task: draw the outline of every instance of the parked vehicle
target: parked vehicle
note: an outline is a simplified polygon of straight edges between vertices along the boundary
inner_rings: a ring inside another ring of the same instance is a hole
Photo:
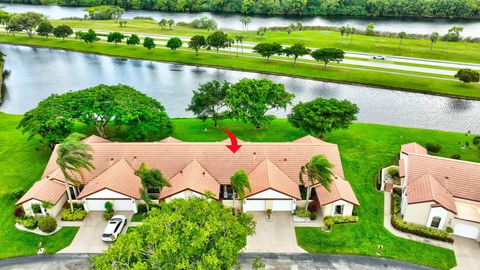
[[[114,242],[117,238],[120,233],[121,233],[127,222],[127,220],[125,216],[121,215],[116,215],[111,218],[108,223],[102,235],[102,240],[106,242]]]
[[[380,55],[376,55],[378,56],[373,56],[373,59],[378,60],[385,60],[385,57]]]

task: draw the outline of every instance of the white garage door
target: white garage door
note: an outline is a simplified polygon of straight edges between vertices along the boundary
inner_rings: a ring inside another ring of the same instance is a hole
[[[89,211],[105,211],[105,202],[109,201],[113,203],[113,207],[115,211],[134,211],[134,205],[133,201],[129,200],[90,200],[88,199],[86,200]]]
[[[477,238],[479,234],[479,229],[476,227],[471,225],[463,224],[456,224],[454,228],[454,232],[453,234],[464,237],[473,239],[477,239]]]
[[[264,200],[246,200],[246,201],[243,207],[244,211],[265,211],[266,203],[266,201]]]
[[[293,209],[293,200],[273,200],[273,211],[292,211]]]

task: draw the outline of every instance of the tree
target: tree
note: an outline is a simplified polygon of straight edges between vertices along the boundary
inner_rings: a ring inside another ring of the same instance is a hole
[[[73,30],[67,25],[60,25],[56,27],[55,27],[53,31],[53,35],[58,38],[62,38],[63,40],[67,37],[73,34]]]
[[[222,85],[219,81],[215,80],[200,85],[198,89],[193,91],[193,95],[190,103],[186,110],[188,111],[192,111],[197,117],[203,121],[205,121],[210,117],[214,122],[214,127],[217,127],[218,121],[223,118],[223,111],[225,107],[225,100],[227,93],[231,86],[226,80]]]
[[[208,36],[206,41],[208,46],[216,49],[217,54],[217,56],[220,48],[225,48],[227,45],[228,37],[227,33],[226,35],[223,31],[217,31]]]
[[[153,39],[149,37],[145,37],[144,39],[143,46],[144,47],[148,49],[149,50],[155,49],[156,45]]]
[[[256,32],[256,34],[259,38],[263,38],[264,37],[266,32],[267,32],[267,28],[265,27],[259,27]]]
[[[74,211],[71,192],[69,183],[74,184],[76,187],[82,183],[76,178],[76,175],[83,176],[82,168],[83,169],[90,171],[95,168],[92,162],[93,157],[91,153],[92,151],[91,147],[87,144],[80,142],[80,138],[85,137],[82,134],[74,133],[65,139],[65,141],[57,148],[57,158],[56,162],[65,178],[65,185],[71,212]]]
[[[299,43],[295,43],[295,44],[291,46],[284,49],[283,48],[283,52],[286,56],[290,57],[291,55],[294,60],[294,64],[296,64],[297,59],[300,57],[310,54],[311,50],[310,49],[305,47],[304,44]]]
[[[453,76],[456,78],[465,83],[474,83],[479,82],[480,78],[480,74],[476,71],[471,69],[466,68],[468,69],[461,69]]]
[[[233,196],[233,208],[235,209],[235,200],[238,195],[238,199],[242,199],[245,197],[247,188],[250,193],[251,191],[251,186],[249,181],[248,176],[244,170],[239,170],[230,178],[231,182],[231,187],[234,193]],[[235,211],[236,214],[236,210],[233,211]]]
[[[188,44],[189,48],[191,48],[195,50],[197,56],[199,51],[199,50],[207,45],[205,37],[201,35],[194,35],[190,40]]]
[[[245,32],[246,31],[248,31],[248,24],[251,23],[251,18],[247,16],[242,16],[240,19],[241,23],[243,24]]]
[[[13,31],[11,32],[20,31],[26,31],[29,37],[29,38],[33,38],[33,32],[41,22],[45,20],[45,18],[42,14],[34,12],[25,12],[27,13],[16,14],[12,16],[8,22],[7,27],[7,31]]]
[[[143,192],[148,191],[148,189],[157,188],[158,188],[160,192],[165,187],[171,187],[171,183],[169,182],[167,178],[164,177],[160,170],[156,169],[149,169],[147,165],[148,164],[142,163],[138,170],[135,173],[141,180],[143,188]]]
[[[94,42],[99,40],[95,31],[91,29],[90,29],[86,32],[77,32],[77,37],[88,44],[93,44]]]
[[[321,48],[323,49],[318,49],[312,52],[311,55],[316,61],[320,61],[324,62],[324,69],[326,69],[328,63],[333,61],[338,63],[342,61],[344,57],[345,52],[343,50],[335,48]]]
[[[300,37],[300,34],[304,27],[302,22],[300,21],[299,20],[296,24],[296,30],[298,30],[298,37]]]
[[[5,11],[0,9],[0,24],[5,25],[7,25],[12,16],[13,15]]]
[[[429,38],[431,42],[430,46],[430,50],[434,49],[433,48],[434,43],[436,43],[438,41],[439,37],[439,33],[437,32],[433,32],[429,37]]]
[[[220,203],[201,198],[192,198],[187,200],[179,199],[163,204],[161,209],[152,209],[144,220],[142,225],[136,227],[134,231],[119,236],[116,242],[109,247],[103,254],[92,259],[92,269],[112,269],[116,266],[125,269],[145,270],[150,269],[230,269],[237,264],[238,255],[246,245],[246,238],[254,233],[255,223],[252,216],[248,214],[232,215],[231,210]],[[182,256],[179,256],[180,248]]]
[[[449,29],[447,34],[446,35],[445,39],[446,41],[450,41],[455,42],[460,40],[460,34],[463,30],[463,27],[458,26],[454,26]]]
[[[355,114],[358,114],[359,110],[358,106],[347,100],[340,101],[336,99],[328,99],[318,98],[312,101],[303,103],[302,102],[296,105],[292,108],[292,112],[288,116],[288,120],[293,126],[301,129],[310,134],[315,134],[316,136],[323,137],[325,133],[330,132],[333,130],[341,128],[347,128],[351,123],[357,119]]]
[[[107,42],[113,42],[117,47],[117,44],[122,42],[122,41],[125,37],[122,33],[116,32],[111,32],[107,37]]]
[[[53,33],[54,28],[52,24],[48,21],[46,20],[42,20],[44,21],[40,22],[36,29],[37,34],[48,38],[49,35]]]
[[[365,30],[365,34],[369,36],[373,36],[375,32],[374,33],[375,25],[376,24],[370,23],[368,24],[367,25]]]
[[[118,21],[120,28],[122,28],[127,25],[127,21],[125,20],[120,20]]]
[[[286,29],[289,39],[290,42],[291,40],[291,34],[294,30],[294,26],[293,28],[292,25],[293,24],[289,25]]]
[[[164,29],[168,23],[169,22],[165,19],[161,19],[159,22],[159,26],[160,25],[162,29]]]
[[[399,47],[403,46],[402,45],[402,40],[406,38],[407,36],[406,32],[403,31],[398,34],[399,40]]]
[[[251,52],[259,54],[263,57],[266,57],[268,62],[270,57],[276,54],[280,54],[283,53],[281,44],[276,43],[258,43],[253,47],[253,51]]]
[[[301,183],[307,186],[306,204],[305,209],[307,209],[309,204],[308,203],[311,193],[311,188],[316,185],[320,184],[328,191],[330,191],[330,186],[335,176],[333,170],[333,164],[329,162],[327,158],[323,154],[315,156],[307,163],[300,168],[299,178]],[[304,179],[305,175],[307,178],[306,182]]]
[[[266,79],[242,79],[231,87],[227,92],[227,96],[225,100],[228,107],[228,110],[227,114],[229,117],[252,123],[257,128],[267,124],[273,120],[275,116],[267,114],[269,110],[282,108],[286,109],[287,105],[291,104],[291,100],[295,97],[293,94],[286,92],[284,84],[278,84]]]
[[[127,45],[132,46],[139,45],[140,43],[140,39],[137,34],[132,34],[127,38],[126,43]]]
[[[243,55],[243,42],[244,36],[240,35],[236,35],[235,38],[237,46],[237,58],[238,56],[238,47],[239,43],[241,45],[242,53]]]
[[[168,25],[170,30],[172,30],[172,27],[174,24],[175,23],[173,19],[169,19],[167,22]]]
[[[166,47],[167,47],[174,51],[178,48],[182,47],[182,41],[177,37],[171,37],[167,42]]]

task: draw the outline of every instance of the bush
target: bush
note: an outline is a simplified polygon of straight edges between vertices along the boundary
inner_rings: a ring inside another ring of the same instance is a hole
[[[328,216],[324,218],[324,223],[327,228],[331,228],[334,224],[353,223],[359,222],[357,221],[359,220],[358,216]]]
[[[473,138],[473,143],[474,145],[478,145],[480,142],[480,135],[479,137],[478,135]]]
[[[396,178],[399,177],[399,170],[396,168],[390,167],[392,168],[388,168],[387,172],[392,178]]]
[[[460,160],[461,158],[460,154],[454,154],[449,157],[452,159],[456,159]]]
[[[310,220],[312,220],[312,221],[317,219],[317,215],[316,212],[311,212],[310,215]]]
[[[107,221],[108,221],[113,217],[114,213],[114,211],[112,210],[108,210],[103,213],[103,218]]]
[[[426,148],[429,152],[436,153],[440,152],[440,151],[442,147],[442,145],[441,144],[431,143],[433,142],[429,142],[426,144]]]
[[[108,211],[112,211],[113,209],[113,204],[111,202],[107,201],[104,205],[104,208]]]
[[[138,212],[141,213],[146,213],[147,211],[147,205],[143,204],[139,204],[137,207]]]
[[[446,232],[450,234],[454,232],[452,231],[454,231],[452,227],[447,227],[445,230]]]
[[[32,203],[31,208],[34,214],[37,214],[42,213],[41,209],[40,204],[33,204]]]
[[[17,220],[17,222],[18,222],[26,228],[32,230],[36,228],[37,228],[37,220],[33,217],[25,217],[27,218]]]
[[[318,206],[316,202],[313,201],[309,203],[308,207],[308,211],[313,212],[311,213],[316,213],[318,209]]]
[[[38,219],[38,228],[42,231],[46,233],[50,233],[54,231],[57,227],[57,223],[55,219],[53,217],[49,216],[45,217],[42,217]]]
[[[15,199],[16,200],[20,199],[25,193],[24,189],[23,188],[19,188],[11,192],[12,195]]]
[[[84,207],[82,203],[73,203],[73,206],[74,210],[77,209],[84,210]]]
[[[22,207],[18,207],[14,210],[13,215],[15,218],[19,218],[21,219],[25,217],[25,213],[23,208]]]
[[[80,221],[84,219],[87,214],[87,213],[85,210],[77,208],[78,209],[74,209],[74,212],[71,212],[70,209],[64,209],[61,214],[61,220],[68,221]]]
[[[299,217],[305,218],[309,218],[310,216],[310,212],[308,210],[302,209],[298,209],[295,211],[295,215]]]

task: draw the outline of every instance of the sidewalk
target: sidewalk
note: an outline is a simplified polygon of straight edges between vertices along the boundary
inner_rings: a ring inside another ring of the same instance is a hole
[[[394,235],[398,237],[425,243],[433,245],[444,248],[451,249],[453,250],[453,244],[426,238],[419,236],[399,231],[394,228],[391,224],[391,193],[387,192],[384,192],[384,227]]]

